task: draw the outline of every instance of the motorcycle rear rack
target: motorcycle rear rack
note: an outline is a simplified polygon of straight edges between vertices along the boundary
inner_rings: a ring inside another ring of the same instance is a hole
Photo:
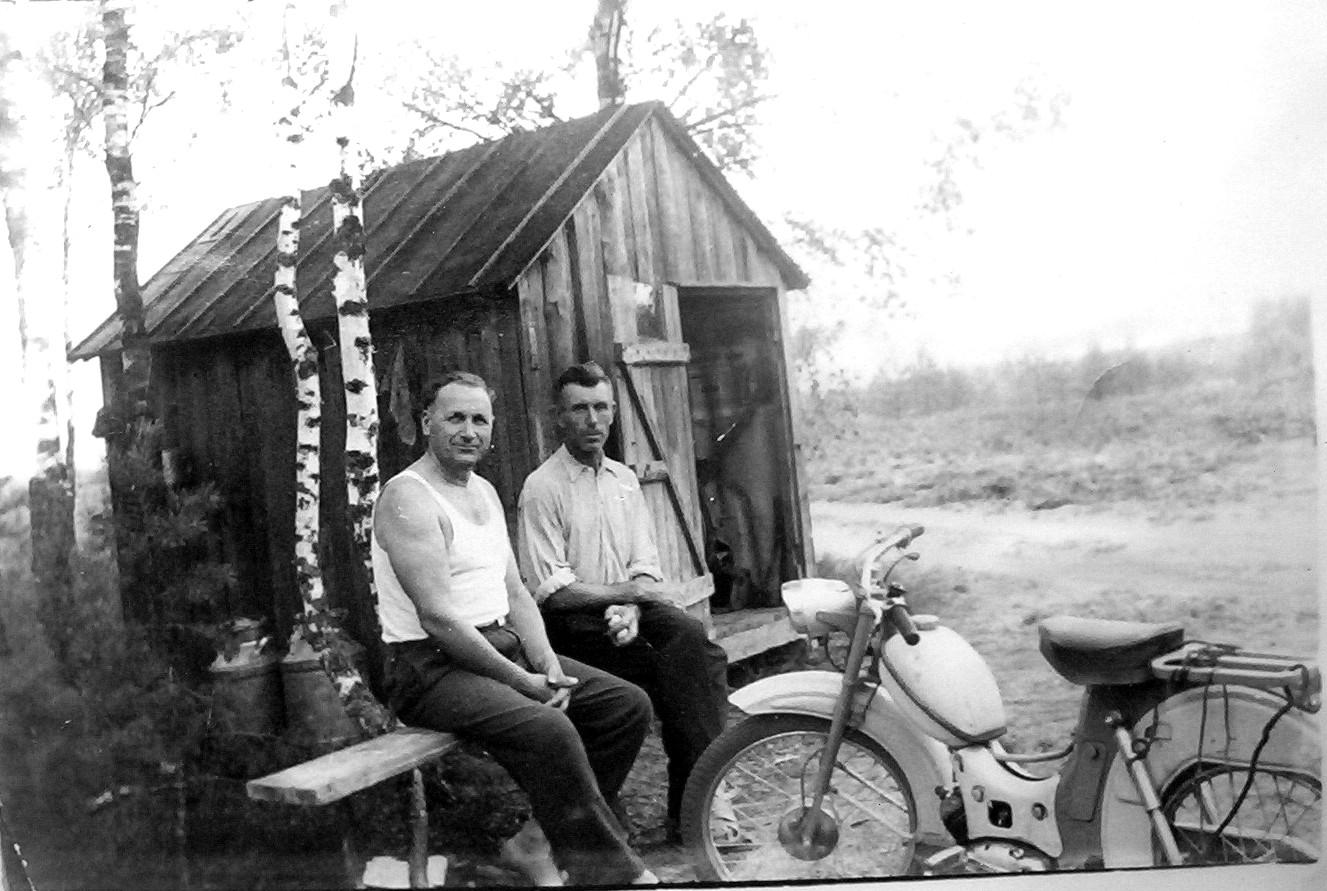
[[[1246,651],[1231,645],[1191,640],[1173,651],[1153,659],[1151,666],[1154,677],[1183,684],[1210,685],[1236,685],[1261,689],[1286,691],[1297,707],[1312,713],[1320,708],[1321,679],[1319,669],[1310,659]]]

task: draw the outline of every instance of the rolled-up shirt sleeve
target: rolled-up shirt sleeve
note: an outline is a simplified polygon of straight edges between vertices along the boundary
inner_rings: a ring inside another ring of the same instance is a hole
[[[541,604],[553,593],[578,580],[568,560],[566,543],[554,493],[537,486],[526,485],[518,502],[518,536],[517,554],[521,576],[537,602]]]
[[[653,529],[653,522],[642,492],[637,483],[628,494],[627,503],[629,516],[631,553],[626,563],[627,578],[632,579],[644,575],[659,583],[664,580]]]

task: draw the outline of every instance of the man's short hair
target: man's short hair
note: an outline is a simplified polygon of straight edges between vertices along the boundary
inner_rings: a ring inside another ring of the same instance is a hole
[[[459,370],[450,370],[430,384],[426,390],[423,409],[433,405],[439,391],[446,386],[455,383],[480,389],[484,391],[491,401],[495,399],[496,394],[479,375],[470,372]]]
[[[605,371],[596,362],[589,361],[566,368],[558,377],[553,388],[553,395],[555,400],[559,399],[564,388],[569,385],[574,385],[586,387],[593,387],[605,382],[611,384],[611,380]]]

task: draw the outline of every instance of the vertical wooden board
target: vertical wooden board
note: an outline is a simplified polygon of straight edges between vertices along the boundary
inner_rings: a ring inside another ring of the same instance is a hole
[[[790,481],[792,485],[800,533],[802,568],[804,572],[809,571],[816,565],[809,502],[809,481],[805,472],[804,438],[799,425],[800,412],[794,365],[787,353],[790,342],[786,292],[781,286],[775,289],[775,311],[780,345],[777,355],[782,367],[784,420],[792,440],[790,452],[786,458]]]
[[[652,158],[657,200],[660,212],[661,233],[664,261],[663,280],[674,282],[692,282],[696,277],[688,199],[685,187],[688,163],[655,121],[651,119],[648,126],[652,135]]]
[[[653,237],[650,222],[643,169],[644,163],[639,132],[632,136],[620,157],[625,171],[624,205],[629,247],[634,258],[633,277],[636,281],[654,282]]]
[[[579,269],[579,280],[582,290],[579,309],[581,316],[580,322],[586,335],[585,356],[578,356],[578,360],[593,360],[605,365],[612,360],[611,310],[608,303],[606,277],[603,253],[603,236],[598,202],[588,197],[579,204],[572,217],[577,233],[577,255],[575,259]],[[558,368],[553,375],[560,373]]]
[[[492,449],[484,461],[488,479],[494,484],[504,508],[509,514],[514,513],[516,480],[512,461],[513,453],[510,429],[513,412],[511,406],[514,394],[510,390],[502,363],[496,313],[477,333],[477,348],[480,373],[498,396],[494,409],[494,427],[491,441]]]
[[[712,220],[708,200],[708,188],[693,169],[688,169],[686,183],[689,212],[692,223],[692,240],[697,281],[709,283],[718,280],[717,262]]]
[[[669,421],[664,424],[664,446],[669,467],[676,468],[672,473],[681,500],[686,509],[687,518],[699,550],[703,535],[690,419],[689,396],[685,366],[659,369],[655,377],[656,403],[667,407]],[[698,574],[704,567],[697,567]]]
[[[684,571],[684,551],[680,549],[674,512],[662,482],[650,482],[642,485],[642,490],[649,512],[654,530],[660,565],[666,581],[684,581],[688,576]]]
[[[501,417],[502,427],[506,431],[505,460],[511,469],[514,485],[513,491],[517,496],[526,475],[537,466],[542,459],[532,446],[527,418],[525,383],[519,358],[518,328],[519,320],[518,308],[514,300],[495,304],[495,329],[497,338],[498,360],[501,377],[500,391],[503,395],[504,409]],[[547,415],[542,405],[539,414]]]
[[[713,191],[705,187],[705,200],[709,214],[716,261],[714,272],[716,281],[725,284],[738,284],[742,281],[738,274],[733,237],[733,227],[730,215],[725,204]]]
[[[594,189],[595,199],[599,206],[601,240],[605,274],[636,278],[637,272],[630,225],[628,221],[626,168],[623,155],[619,155],[605,169]]]
[[[544,315],[549,341],[551,373],[554,377],[564,368],[576,362],[575,337],[575,310],[571,279],[570,258],[564,227],[554,236],[541,263],[543,270]]]
[[[552,432],[547,423],[544,407],[551,390],[554,372],[550,368],[548,345],[542,309],[543,297],[541,264],[536,263],[526,270],[517,282],[519,367],[525,371],[521,376],[524,383],[522,396],[526,411],[524,422],[537,457],[541,461],[552,452]]]
[[[222,497],[221,530],[222,556],[235,570],[239,580],[243,609],[248,610],[254,597],[258,574],[254,565],[259,555],[251,512],[251,479],[249,471],[248,445],[240,392],[239,348],[223,348],[214,350],[208,366],[212,430],[212,435],[218,446],[218,490]]]
[[[291,621],[300,606],[294,562],[295,532],[295,468],[297,413],[295,403],[295,377],[284,347],[274,341],[269,360],[259,380],[260,387],[265,377],[267,396],[260,403],[264,434],[261,456],[268,469],[268,483],[264,493],[268,518],[268,552],[272,578],[271,608],[276,620],[276,628],[288,635]]]
[[[759,247],[749,233],[743,232],[743,239],[746,246],[745,251],[748,257],[748,276],[751,283],[771,287],[782,287],[782,277],[779,269]]]
[[[658,187],[654,164],[655,148],[654,127],[646,126],[638,130],[627,146],[628,156],[634,172],[632,188],[641,194],[649,238],[650,259],[649,276],[640,279],[655,285],[665,280],[665,236],[659,204]]]
[[[267,389],[265,341],[255,338],[253,347],[246,351],[238,367],[238,396],[242,423],[245,433],[243,451],[249,494],[248,514],[251,579],[247,590],[243,592],[245,614],[267,615],[275,618],[272,600],[273,579],[270,540],[269,491],[274,482],[270,476],[278,470],[267,460],[266,449],[267,430],[263,402],[274,397]]]

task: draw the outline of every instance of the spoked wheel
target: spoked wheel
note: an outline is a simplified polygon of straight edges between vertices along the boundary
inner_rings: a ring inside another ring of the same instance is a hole
[[[850,730],[840,748],[829,790],[818,813],[808,813],[814,781],[827,740],[829,721],[799,715],[758,715],[732,727],[710,745],[693,770],[682,805],[682,835],[702,880],[740,881],[882,877],[907,873],[912,862],[917,819],[913,795],[907,780],[892,757],[864,734]]]
[[[1162,810],[1171,826],[1185,864],[1265,863],[1272,862],[1313,863],[1320,858],[1321,784],[1315,776],[1291,770],[1270,768],[1249,769],[1248,765],[1204,765],[1173,787],[1162,803]]]

